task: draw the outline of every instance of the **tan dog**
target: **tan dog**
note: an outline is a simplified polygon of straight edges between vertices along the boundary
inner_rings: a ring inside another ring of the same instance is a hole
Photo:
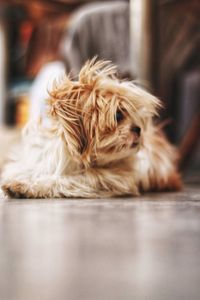
[[[40,198],[81,197],[85,198],[129,195],[138,195],[140,191],[165,190],[178,190],[181,186],[181,181],[176,169],[177,154],[175,149],[166,139],[160,129],[153,124],[153,116],[157,114],[157,109],[160,105],[159,100],[142,89],[130,82],[120,81],[116,78],[116,68],[107,62],[93,60],[85,64],[80,72],[78,81],[73,81],[67,76],[62,82],[56,84],[50,94],[48,116],[52,124],[46,128],[41,124],[29,123],[24,132],[22,147],[15,159],[6,166],[2,175],[2,190],[11,197]]]

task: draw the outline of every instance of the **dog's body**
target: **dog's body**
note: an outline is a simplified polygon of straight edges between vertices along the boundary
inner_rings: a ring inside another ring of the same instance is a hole
[[[107,62],[96,62],[92,60],[83,67],[79,75],[79,81],[71,81],[68,77],[60,84],[54,86],[49,101],[49,118],[52,124],[47,128],[39,123],[30,122],[26,127],[23,138],[23,144],[15,160],[11,162],[6,166],[2,175],[2,188],[6,194],[15,197],[40,198],[82,197],[86,198],[99,197],[108,197],[126,195],[138,195],[140,191],[165,190],[178,190],[181,186],[181,181],[176,169],[177,154],[175,149],[165,138],[160,128],[154,125],[152,120],[160,104],[156,98],[129,82],[120,82],[115,75],[115,68]]]

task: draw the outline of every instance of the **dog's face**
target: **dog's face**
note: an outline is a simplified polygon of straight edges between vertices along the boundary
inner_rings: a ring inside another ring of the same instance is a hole
[[[49,102],[51,107],[51,113],[55,116],[62,128],[68,149],[72,156],[86,165],[105,164],[125,158],[138,150],[142,144],[142,140],[145,129],[152,117],[156,112],[156,107],[160,104],[156,98],[129,82],[120,82],[116,77],[116,72],[115,67],[106,62],[92,60],[83,67],[79,75],[79,81],[74,82],[67,78],[61,85],[55,86],[51,94],[51,98]]]

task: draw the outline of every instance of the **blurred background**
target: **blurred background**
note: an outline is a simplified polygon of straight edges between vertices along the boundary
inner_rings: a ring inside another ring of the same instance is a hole
[[[165,130],[170,140],[179,147],[181,154],[180,166],[185,174],[193,174],[193,181],[195,176],[199,176],[200,166],[200,0],[152,0],[108,1],[54,0],[0,0],[0,166],[1,166],[11,145],[18,140],[20,130],[30,117],[36,117],[43,111],[45,100],[48,96],[47,89],[51,84],[52,80],[59,77],[63,72],[70,72],[76,76],[84,62],[96,55],[102,59],[110,60],[117,65],[120,77],[136,80],[163,101],[165,109],[161,111],[161,121],[166,123]]]

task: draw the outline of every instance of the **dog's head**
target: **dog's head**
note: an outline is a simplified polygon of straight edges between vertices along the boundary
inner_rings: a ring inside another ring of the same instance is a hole
[[[55,117],[61,126],[68,149],[72,156],[86,165],[94,164],[106,164],[112,161],[124,158],[135,152],[139,149],[142,142],[142,137],[146,127],[156,112],[159,102],[156,98],[132,83],[127,81],[121,81],[116,78],[116,68],[108,62],[102,61],[97,61],[94,59],[85,64],[80,72],[78,81],[72,81],[68,76],[59,84],[55,84],[53,89],[50,94],[50,98],[49,102],[51,109],[51,115]]]

